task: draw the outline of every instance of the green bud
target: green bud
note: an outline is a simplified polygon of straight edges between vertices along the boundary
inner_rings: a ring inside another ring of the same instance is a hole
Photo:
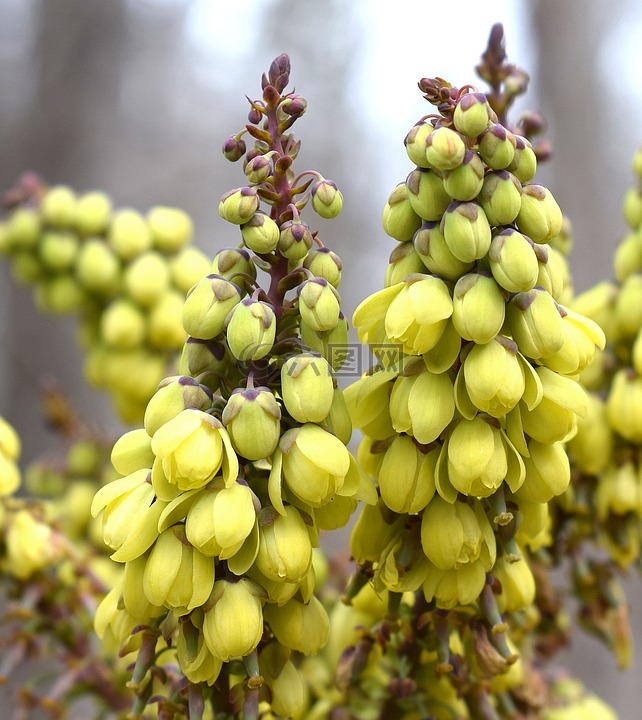
[[[453,311],[453,304],[448,288],[442,280],[433,276],[418,275],[404,283],[402,288],[395,287],[398,293],[391,302],[385,314],[385,332],[392,341],[403,343],[403,351],[409,354],[422,354],[435,347],[443,334],[448,320]],[[359,307],[355,313],[355,325],[357,325]]]
[[[385,453],[378,475],[379,488],[383,502],[394,512],[406,514],[418,514],[429,503],[435,492],[434,472],[440,448],[435,448],[428,453],[422,452],[408,435],[399,435],[393,441]]]
[[[500,582],[501,592],[497,597],[497,602],[500,612],[514,612],[524,609],[533,603],[535,596],[535,581],[529,565],[524,558],[516,559],[508,554],[498,557],[492,571],[493,576]]]
[[[437,172],[427,169],[418,169],[411,172],[406,179],[407,197],[414,212],[424,220],[433,221],[439,220],[448,206],[450,198],[444,187],[442,179]]]
[[[183,326],[187,333],[192,337],[206,340],[214,338],[224,330],[226,318],[231,311],[240,301],[242,296],[242,290],[235,284],[217,275],[208,275],[191,289],[186,298],[183,310]]]
[[[624,338],[633,338],[637,335],[642,324],[642,274],[634,274],[626,278],[620,287],[616,298],[615,307],[615,321],[618,335]]]
[[[269,157],[262,155],[256,155],[246,162],[244,166],[244,172],[249,182],[253,184],[259,184],[270,177],[273,171],[272,164]]]
[[[486,96],[482,93],[473,93],[469,92],[460,97],[455,107],[453,114],[453,120],[456,130],[466,136],[472,139],[477,137],[487,128],[490,121],[490,107],[488,104]]]
[[[629,276],[642,271],[642,237],[639,231],[634,232],[630,232],[618,245],[615,251],[613,262],[614,273],[617,281],[621,283]]]
[[[236,583],[225,580],[215,581],[212,597],[216,599],[213,606],[205,612],[203,626],[206,645],[212,654],[224,662],[228,662],[232,659],[245,657],[255,649],[261,639],[264,630],[261,594],[261,589],[253,581],[241,577]]]
[[[128,613],[142,623],[148,622],[167,613],[167,608],[151,604],[144,593],[143,580],[147,557],[143,555],[125,563],[122,584],[122,604]]]
[[[462,366],[468,395],[476,408],[494,417],[503,417],[519,402],[523,395],[526,387],[524,370],[517,352],[517,345],[504,336],[498,336],[485,345],[475,345],[467,355]]]
[[[280,228],[280,233],[278,245],[278,249],[282,255],[291,261],[297,263],[303,259],[312,247],[314,243],[313,237],[307,224],[298,217],[296,217],[283,223]]]
[[[327,359],[334,371],[338,371],[349,358],[348,339],[348,322],[340,311],[337,326],[330,331],[318,331],[301,319],[300,327],[301,339],[304,345],[312,351],[320,354]]]
[[[66,274],[62,275],[56,275],[46,279],[39,285],[35,289],[35,300],[39,307],[45,311],[60,314],[68,314],[79,309],[86,297],[83,291],[78,285],[74,278],[69,275]]]
[[[341,279],[341,272],[343,267],[340,257],[328,248],[322,247],[310,251],[307,255],[302,266],[309,270],[314,276],[323,278],[329,282],[335,289],[339,286]]]
[[[222,661],[218,658],[213,656],[206,644],[202,627],[194,627],[195,614],[191,614],[190,618],[180,623],[176,644],[176,650],[179,666],[186,678],[193,684],[206,683],[210,686],[214,684],[218,677],[222,668]],[[190,640],[185,639],[188,632]]]
[[[191,218],[181,209],[171,207],[157,206],[150,209],[147,215],[147,219],[154,246],[163,253],[174,253],[191,242],[193,234],[193,224]]]
[[[120,281],[120,262],[112,250],[101,240],[97,238],[89,238],[82,243],[76,260],[75,273],[78,280],[83,287],[91,292],[103,295],[114,295],[119,291]]]
[[[301,423],[320,423],[326,418],[330,411],[334,395],[332,370],[327,361],[319,355],[310,353],[303,353],[290,357],[283,365],[281,371],[281,394],[287,411],[296,420]]]
[[[560,208],[549,190],[539,185],[528,185],[523,188],[520,209],[516,219],[518,229],[537,243],[545,243],[559,234],[562,228],[563,218]]]
[[[260,572],[271,580],[300,583],[306,575],[312,559],[312,549],[307,528],[301,514],[295,507],[287,505],[283,516],[268,506],[262,509],[258,516],[259,528],[259,548],[255,563]]]
[[[152,242],[151,232],[148,223],[142,215],[133,209],[122,209],[114,213],[107,237],[108,244],[121,259],[128,261],[150,249]]]
[[[562,318],[562,326],[564,341],[561,349],[556,353],[541,360],[542,364],[559,373],[573,376],[579,373],[592,362],[597,348],[604,349],[606,340],[605,336],[601,328],[591,320],[568,309],[564,309],[564,314]]]
[[[547,503],[554,497],[562,494],[568,487],[570,480],[570,466],[568,457],[563,443],[557,442],[550,444],[543,444],[531,439],[528,444],[529,456],[524,459],[526,473],[524,482],[514,495],[519,500],[523,499],[528,502],[537,503]]]
[[[128,432],[124,434],[117,440],[112,449],[111,454],[111,461],[113,466],[118,473],[122,475],[127,475],[144,468],[151,468],[154,460],[154,455],[151,449],[151,438],[143,428],[139,428]]]
[[[484,257],[489,250],[491,239],[491,229],[483,209],[476,203],[472,202],[462,203],[454,201],[449,206],[441,221],[440,229],[451,252],[458,259],[465,264]]]
[[[14,251],[34,248],[38,243],[41,233],[41,221],[40,216],[37,211],[31,208],[23,207],[18,207],[13,212],[9,218],[5,227],[5,231],[6,237],[4,241],[9,251]]]
[[[342,389],[337,387],[333,391],[333,400],[328,414],[323,422],[323,426],[329,429],[340,441],[346,445],[350,442],[352,435],[352,421]]]
[[[236,473],[230,470],[230,474],[235,478],[238,471],[238,463],[234,454],[229,452],[229,438],[221,423],[212,416],[199,410],[185,409],[158,429],[152,439],[152,449],[162,466],[163,473],[169,483],[175,485],[182,491],[198,489],[206,485],[218,472],[226,457],[228,465],[235,465]]]
[[[181,615],[205,604],[214,587],[215,571],[214,561],[200,552],[186,541],[184,528],[180,525],[171,527],[161,533],[153,546],[146,563],[143,578],[143,592],[152,605],[169,607]]]
[[[515,134],[515,139],[516,143],[514,156],[512,162],[505,168],[511,173],[522,183],[526,183],[534,177],[537,167],[537,159],[530,142],[525,138]]]
[[[633,173],[635,174],[636,178],[642,179],[642,149],[638,149],[634,154],[633,159],[631,165]]]
[[[112,347],[122,349],[134,348],[144,341],[146,333],[146,323],[145,316],[135,304],[126,299],[116,299],[107,306],[100,320],[100,331],[101,337],[106,344]]]
[[[426,159],[430,167],[436,168],[440,170],[452,170],[457,167],[462,163],[466,149],[466,145],[460,135],[452,129],[445,127],[439,127],[429,134],[426,140]]]
[[[63,186],[53,186],[46,191],[42,199],[40,210],[45,223],[57,228],[71,228],[74,224],[76,212],[76,195],[69,187]]]
[[[487,217],[489,223],[494,226],[507,225],[512,223],[520,212],[521,203],[522,186],[515,176],[504,170],[498,170],[490,173],[485,177],[479,199],[481,205]]]
[[[294,598],[281,606],[273,604],[266,605],[264,612],[265,619],[278,641],[285,647],[302,653],[307,656],[315,655],[324,647],[327,641],[329,629],[329,621],[328,616],[321,602],[313,595],[306,604]]]
[[[339,323],[340,304],[338,292],[325,278],[316,277],[303,283],[298,289],[299,309],[302,319],[312,328],[318,332],[332,331]]]
[[[171,282],[184,297],[191,288],[196,283],[208,274],[210,265],[209,259],[202,251],[197,248],[192,246],[188,246],[179,251],[178,253],[169,259]]]
[[[274,311],[268,303],[245,298],[232,309],[226,322],[226,336],[229,348],[235,358],[242,361],[255,361],[268,355],[272,349],[274,343],[277,323]]]
[[[212,263],[210,273],[214,274],[242,285],[242,278],[238,276],[244,274],[254,279],[256,278],[256,267],[252,261],[250,254],[245,248],[226,248],[217,252]]]
[[[506,304],[506,315],[513,339],[517,342],[520,352],[527,357],[536,360],[552,355],[562,348],[564,340],[561,315],[557,305],[549,293],[539,288],[535,288],[527,292],[518,293]]]
[[[222,481],[217,481],[197,495],[187,511],[185,526],[187,540],[206,556],[227,560],[237,554],[254,528],[256,523],[258,499],[246,484],[235,482],[228,487],[224,487]]]
[[[350,550],[355,562],[361,565],[371,562],[378,562],[382,553],[388,545],[396,536],[401,522],[399,516],[391,511],[380,499],[375,505],[364,505],[361,509],[350,536]]]
[[[267,387],[239,389],[233,391],[224,409],[222,416],[222,421],[228,432],[234,448],[239,455],[251,461],[255,461],[271,456],[278,444],[280,433],[281,410],[273,394]]]
[[[17,251],[13,254],[11,268],[12,276],[18,283],[27,284],[33,284],[39,280],[43,275],[43,269],[40,263],[31,250]]]
[[[184,345],[179,366],[180,374],[196,376],[207,373],[209,377],[216,375],[226,376],[229,371],[232,358],[224,342],[207,341],[189,337]]]
[[[309,694],[307,684],[300,672],[289,658],[289,652],[277,643],[272,643],[264,648],[259,656],[259,667],[261,675],[271,694],[270,705],[272,712],[279,716],[297,719],[303,717],[309,702]]]
[[[426,222],[415,234],[413,240],[413,246],[425,266],[431,273],[448,280],[455,281],[462,275],[472,269],[474,262],[463,262],[454,256],[447,244],[438,223],[430,223]]]
[[[109,198],[105,193],[96,191],[84,194],[76,202],[74,223],[77,230],[81,235],[103,235],[106,231],[110,223],[112,208],[112,204]]]
[[[623,215],[626,222],[632,230],[639,228],[642,223],[642,193],[635,187],[631,187],[626,192],[623,203]]]
[[[247,223],[257,211],[259,208],[259,198],[255,190],[250,187],[243,187],[241,188],[229,191],[223,195],[219,204],[219,213],[222,218],[227,221],[234,224],[241,225]]]
[[[483,132],[479,141],[479,152],[482,159],[491,169],[496,170],[506,169],[514,160],[516,145],[515,135],[500,124],[491,125],[491,126]]]
[[[467,150],[461,164],[453,170],[444,172],[444,179],[443,184],[446,191],[452,199],[464,202],[474,200],[481,190],[483,185],[484,175],[484,164],[478,154]]]
[[[525,292],[531,290],[537,282],[539,270],[538,259],[533,248],[533,242],[524,235],[511,228],[507,228],[492,239],[489,252],[489,265],[494,278],[499,285],[508,292]]]
[[[410,201],[408,190],[406,183],[399,183],[391,193],[384,208],[382,215],[382,225],[385,232],[391,237],[401,242],[411,240],[414,234],[421,225],[421,219],[414,210]]]
[[[273,252],[276,248],[279,242],[280,236],[280,229],[276,222],[263,212],[257,211],[249,221],[241,226],[241,231],[243,239],[248,249],[258,254],[267,254]]]
[[[422,517],[421,533],[422,547],[426,555],[435,566],[442,570],[454,569],[481,559],[484,566],[488,571],[493,566],[496,556],[496,542],[493,530],[480,502],[472,499],[472,507],[466,502],[457,501],[451,504],[436,495],[430,502],[424,511]]]
[[[65,232],[45,232],[42,236],[38,249],[39,255],[43,265],[50,270],[56,272],[62,272],[73,267],[78,252],[79,244],[78,239],[75,235]]]
[[[433,126],[424,121],[420,121],[410,130],[405,139],[404,142],[408,156],[413,163],[419,167],[424,168],[428,168],[429,164],[426,158],[426,141],[428,137],[434,130]]]
[[[385,274],[384,287],[389,287],[405,280],[408,275],[424,272],[425,266],[423,261],[416,251],[412,242],[403,242],[394,247],[389,257],[389,263]]]
[[[159,428],[185,410],[189,408],[205,411],[212,406],[212,393],[209,389],[192,378],[187,376],[172,376],[164,379],[160,384],[158,389],[149,402],[145,411],[144,424],[145,430],[151,438]]]
[[[471,273],[461,277],[455,285],[453,297],[453,312],[452,319],[455,328],[462,338],[481,344],[490,342],[500,331],[503,325],[505,316],[505,300],[501,290],[492,276],[481,273]]]
[[[500,429],[486,421],[478,415],[471,420],[462,419],[452,432],[447,446],[448,478],[455,489],[467,496],[486,497],[495,492],[506,478],[508,470],[507,461],[507,454]]]
[[[342,195],[333,181],[323,179],[313,184],[311,188],[312,207],[322,218],[329,219],[337,217],[341,213],[343,200]]]
[[[169,267],[164,257],[156,251],[149,251],[138,256],[126,267],[124,275],[124,282],[126,290],[130,297],[141,306],[147,307],[156,303],[169,288],[170,276]]]
[[[642,440],[642,378],[630,369],[621,369],[613,377],[607,400],[607,417],[612,428],[628,441],[639,444]]]
[[[188,334],[183,330],[182,320],[184,297],[180,292],[170,290],[162,296],[160,300],[151,308],[148,317],[148,342],[152,347],[164,350],[181,350]]]

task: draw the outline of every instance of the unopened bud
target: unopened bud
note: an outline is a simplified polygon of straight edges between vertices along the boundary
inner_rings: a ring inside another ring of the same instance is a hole
[[[223,195],[219,204],[219,213],[223,219],[231,223],[240,225],[249,221],[259,207],[259,198],[254,189],[249,187],[244,187],[238,189],[229,191]]]

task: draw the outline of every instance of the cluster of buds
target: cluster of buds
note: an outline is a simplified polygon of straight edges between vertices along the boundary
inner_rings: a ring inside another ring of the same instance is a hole
[[[93,514],[102,514],[104,540],[113,550],[112,559],[125,564],[124,577],[102,603],[95,622],[100,635],[138,653],[131,686],[136,692],[135,713],[142,712],[155,686],[154,658],[158,647],[172,646],[188,686],[181,697],[194,720],[208,708],[217,715],[242,711],[248,720],[264,709],[279,717],[301,717],[307,708],[307,686],[294,662],[297,654],[314,655],[327,642],[328,615],[315,595],[315,553],[320,531],[344,526],[361,498],[374,504],[377,494],[346,447],[353,431],[346,403],[334,376],[345,356],[347,324],[340,310],[341,263],[299,214],[308,201],[322,218],[334,218],[341,210],[341,195],[334,184],[311,170],[295,177],[291,168],[300,146],[288,130],[305,109],[305,100],[294,93],[283,94],[289,80],[289,59],[282,54],[263,77],[261,100],[251,102],[248,126],[224,143],[224,155],[231,160],[243,159],[248,185],[225,194],[218,205],[221,217],[240,228],[241,244],[217,253],[210,272],[189,290],[181,318],[187,336],[177,374],[163,380],[146,407],[143,427],[123,435],[113,448],[112,461],[122,478],[103,486],[94,497]],[[265,291],[257,282],[257,269],[267,274],[269,284]],[[246,149],[245,133],[255,139],[252,149]]]
[[[5,204],[13,209],[0,229],[0,251],[11,259],[13,276],[19,281],[34,286],[34,297],[40,310],[58,314],[78,313],[80,317],[79,340],[86,352],[85,376],[92,385],[109,391],[118,414],[127,423],[140,422],[147,402],[187,338],[180,321],[186,292],[207,270],[209,262],[203,253],[192,245],[193,221],[180,209],[154,206],[145,216],[132,209],[114,210],[108,196],[100,191],[78,195],[67,186],[46,187],[35,175],[25,174],[5,199]]]
[[[367,342],[380,362],[345,392],[353,423],[364,432],[358,460],[378,484],[379,503],[364,508],[351,536],[351,552],[360,566],[353,592],[369,577],[377,594],[387,592],[394,608],[405,593],[413,593],[412,611],[423,614],[414,641],[436,651],[440,666],[469,708],[490,703],[486,688],[488,676],[505,674],[518,657],[502,631],[508,628],[502,617],[531,611],[537,590],[529,554],[550,543],[548,502],[565,491],[571,478],[565,443],[577,432],[578,417],[586,416],[588,400],[577,379],[606,341],[598,324],[568,307],[572,292],[563,247],[568,244],[562,213],[548,188],[532,182],[538,161],[529,140],[497,115],[489,97],[469,86],[457,89],[438,79],[423,79],[419,86],[439,112],[422,118],[407,135],[404,146],[416,168],[393,190],[383,212],[383,230],[400,244],[392,251],[384,289],[364,300],[352,318],[362,342]],[[464,662],[447,659],[461,654],[450,645],[449,634],[461,627]],[[497,703],[502,709],[479,717],[512,717],[512,703],[507,696]],[[412,692],[421,695],[431,715],[430,697],[419,687]],[[462,607],[469,620],[461,624]],[[492,649],[495,665],[487,658]]]

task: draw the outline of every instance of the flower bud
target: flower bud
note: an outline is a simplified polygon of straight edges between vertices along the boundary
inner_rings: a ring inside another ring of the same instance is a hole
[[[642,443],[642,378],[629,369],[621,369],[613,377],[607,400],[607,417],[612,428],[628,441],[635,443]]]
[[[229,136],[224,143],[222,149],[225,158],[232,162],[238,161],[246,152],[246,143],[241,137],[233,136]]]
[[[205,555],[226,560],[234,556],[241,548],[246,539],[255,527],[257,512],[254,502],[256,497],[246,484],[235,482],[228,487],[224,486],[222,481],[218,480],[197,495],[187,512],[185,527],[186,539]]]
[[[618,245],[615,251],[613,262],[614,273],[617,281],[621,283],[629,276],[642,271],[642,237],[639,232],[630,232]]]
[[[642,195],[637,187],[631,187],[626,191],[623,203],[623,215],[626,222],[631,229],[637,229],[642,223]]]
[[[512,162],[505,168],[516,177],[521,183],[525,183],[529,181],[534,177],[537,167],[537,158],[530,142],[525,138],[515,134],[515,139],[516,143],[514,156]]]
[[[413,246],[425,266],[431,273],[447,280],[455,281],[462,275],[472,269],[474,262],[463,262],[453,255],[438,224],[425,222],[413,237]]]
[[[250,254],[246,249],[242,248],[225,248],[217,252],[211,265],[210,274],[217,275],[227,280],[233,281],[242,286],[243,281],[238,276],[244,274],[255,280],[256,276],[256,267],[252,261]]]
[[[440,228],[445,238],[446,243],[454,256],[465,264],[484,257],[489,250],[491,239],[491,229],[483,209],[476,203],[472,202],[462,203],[453,201],[449,206],[442,219]]]
[[[204,604],[209,597],[214,585],[215,573],[215,565],[213,559],[206,556],[186,541],[183,527],[179,525],[169,528],[161,533],[152,548],[146,562],[143,577],[143,592],[152,605],[169,607],[180,614],[184,614]]]
[[[513,339],[517,342],[520,352],[527,357],[536,360],[552,355],[562,347],[564,340],[561,315],[557,305],[549,293],[539,288],[535,288],[529,291],[517,293],[506,305],[506,315]]]
[[[502,292],[492,276],[480,273],[470,273],[460,278],[456,283],[453,296],[453,312],[452,319],[455,328],[462,338],[481,344],[490,342],[500,331],[504,322],[505,314],[505,300]]]
[[[278,244],[278,249],[283,256],[287,258],[292,262],[297,263],[303,259],[312,247],[314,243],[313,237],[307,224],[298,217],[296,217],[283,223],[280,228],[280,234]]]
[[[111,200],[104,192],[91,192],[83,195],[77,199],[75,210],[74,223],[77,230],[81,235],[103,235],[109,226],[112,207]]]
[[[484,177],[484,167],[483,162],[477,153],[467,150],[461,164],[453,170],[444,172],[444,176],[443,185],[445,190],[452,199],[465,202],[474,200],[481,190],[483,185]]]
[[[206,645],[212,654],[224,662],[247,656],[256,648],[263,634],[263,617],[261,595],[261,589],[253,581],[241,577],[236,583],[218,579],[215,583],[212,595],[215,601],[212,607],[205,612],[203,626]]]
[[[257,211],[249,221],[241,226],[241,231],[243,239],[248,249],[258,254],[267,254],[273,252],[276,248],[279,242],[280,234],[280,229],[276,222],[263,212]]]
[[[225,220],[233,224],[241,225],[249,221],[259,208],[259,198],[255,190],[250,187],[243,187],[238,189],[229,191],[223,195],[219,204],[219,214]]]
[[[103,341],[111,347],[122,349],[132,348],[142,344],[146,334],[146,321],[143,313],[136,304],[126,299],[116,299],[107,306],[100,320],[100,334]]]
[[[152,439],[152,449],[162,464],[162,470],[168,482],[177,486],[179,490],[185,491],[203,487],[215,476],[221,467],[225,456],[228,462],[237,463],[236,456],[227,450],[229,440],[227,432],[216,418],[199,410],[185,409],[158,429]],[[236,466],[237,473],[233,473],[234,480],[239,471]]]
[[[192,241],[193,232],[193,223],[190,217],[182,210],[177,208],[161,206],[157,206],[150,209],[147,215],[147,219],[152,237],[154,246],[163,253],[174,253]]]
[[[303,353],[290,357],[281,368],[281,393],[287,411],[296,420],[301,423],[320,423],[325,419],[330,411],[334,395],[332,371],[328,363],[323,357],[310,353]]]
[[[155,456],[151,449],[151,438],[143,427],[123,434],[116,442],[113,447],[111,453],[111,461],[113,466],[118,473],[124,476],[144,468],[151,468]]]
[[[346,445],[350,442],[353,430],[352,421],[342,389],[337,387],[333,391],[333,400],[328,414],[323,422],[323,426],[328,429],[342,442]]]
[[[68,187],[60,185],[49,188],[44,195],[40,207],[40,211],[44,222],[48,225],[58,228],[69,228],[73,226],[76,212],[76,197],[74,192]]]
[[[518,357],[517,346],[509,339],[502,336],[498,336],[486,344],[475,345],[464,359],[463,368],[466,389],[471,400],[478,409],[495,417],[502,417],[518,404],[525,391],[525,383],[524,370]]]
[[[453,114],[453,122],[457,131],[470,138],[475,138],[479,135],[487,128],[490,121],[490,109],[486,97],[483,93],[472,93],[468,92],[460,97],[455,107]]]
[[[436,168],[440,170],[452,170],[457,167],[462,163],[466,149],[466,146],[460,135],[452,129],[445,127],[439,127],[429,134],[426,140],[426,159],[430,167]]]
[[[614,441],[613,434],[608,420],[605,403],[598,395],[591,393],[588,397],[587,413],[585,417],[578,419],[578,433],[568,442],[568,448],[574,462],[585,474],[596,475],[602,473],[611,460]]]
[[[418,532],[411,532],[407,530],[400,532],[389,544],[384,550],[375,571],[374,582],[375,591],[380,592],[386,589],[392,592],[414,592],[420,587],[426,576],[430,564],[422,549]]]
[[[196,376],[206,372],[210,378],[217,376],[225,376],[230,370],[230,365],[234,363],[231,354],[223,341],[207,341],[189,337],[184,345],[178,369],[181,374]]]
[[[267,302],[257,301],[246,298],[234,307],[227,319],[226,336],[230,350],[236,359],[242,361],[255,361],[266,356],[271,350],[273,346],[276,332],[276,318],[272,308]]]
[[[283,516],[270,507],[263,508],[258,516],[259,528],[259,548],[255,563],[259,571],[272,580],[298,583],[302,581],[308,570],[312,557],[312,549],[307,528],[299,511],[291,505],[287,505]]]
[[[472,499],[472,506],[465,502],[457,501],[450,504],[437,495],[430,502],[424,511],[422,517],[421,533],[422,547],[426,555],[435,566],[442,570],[454,569],[462,565],[475,562],[480,559],[487,571],[493,566],[496,556],[496,542],[493,530],[480,502]]]
[[[259,184],[270,177],[272,173],[272,164],[269,157],[262,155],[257,155],[248,160],[244,167],[244,172],[249,182],[255,184]]]
[[[212,404],[212,392],[205,386],[200,384],[190,376],[172,376],[164,379],[156,392],[150,400],[145,411],[144,424],[146,431],[151,438],[159,428],[184,410],[189,408],[204,411],[210,408]]]
[[[335,289],[339,286],[341,279],[342,263],[340,257],[328,248],[324,247],[312,250],[307,255],[302,266],[309,270],[314,276],[323,278],[329,282]]]
[[[21,580],[26,580],[35,573],[45,569],[56,561],[59,551],[53,541],[53,532],[48,525],[36,519],[27,509],[17,511],[12,517],[6,535],[6,556],[2,569]]]
[[[424,220],[433,221],[439,220],[450,203],[450,197],[446,191],[441,177],[435,172],[428,169],[418,169],[411,172],[406,179],[407,197],[414,212]]]
[[[86,300],[86,295],[71,275],[59,274],[46,279],[36,286],[34,296],[37,305],[44,311],[59,314],[68,314],[79,309]]]
[[[299,310],[302,319],[312,328],[318,332],[331,331],[336,327],[339,321],[340,308],[338,291],[323,278],[314,278],[303,283],[298,289],[299,305]]]
[[[219,675],[222,668],[222,661],[212,655],[207,646],[202,627],[194,627],[195,618],[193,614],[179,623],[179,630],[176,643],[176,650],[178,662],[181,670],[187,679],[193,684],[206,683],[210,686],[214,684]],[[188,634],[189,640],[185,639]]]
[[[149,251],[137,257],[126,267],[124,275],[124,284],[129,296],[139,304],[145,307],[155,304],[169,288],[170,274],[168,263],[162,255],[155,251]]]
[[[191,246],[186,246],[169,259],[169,264],[172,283],[179,292],[183,295],[183,299],[190,289],[195,284],[208,274],[210,265],[209,259],[202,251],[195,247]]]
[[[556,353],[541,360],[542,364],[559,373],[566,375],[576,375],[592,362],[597,349],[604,349],[606,340],[605,336],[601,328],[591,320],[570,310],[566,309],[562,319],[562,326],[564,341],[561,349]]]
[[[537,243],[545,243],[559,234],[562,228],[563,217],[558,204],[548,189],[540,185],[528,185],[523,188],[520,209],[515,221],[518,229]]]
[[[55,272],[62,272],[72,268],[76,259],[79,247],[79,243],[78,239],[74,234],[66,232],[45,232],[41,238],[39,248],[38,248],[40,259],[45,267]]]
[[[182,318],[184,302],[184,295],[177,291],[170,290],[153,306],[148,316],[148,341],[151,346],[162,350],[180,350],[188,337],[182,325]]]
[[[520,212],[522,187],[517,178],[504,169],[490,173],[485,177],[479,199],[481,205],[487,217],[489,223],[493,226],[507,225],[512,223]]]
[[[525,292],[531,290],[537,282],[539,270],[538,260],[533,248],[531,239],[511,228],[507,228],[492,239],[489,252],[489,259],[490,269],[497,283],[508,292]]]
[[[17,461],[21,452],[21,443],[20,438],[15,430],[4,418],[0,417],[0,454],[11,460]]]
[[[280,435],[280,427],[281,411],[276,399],[270,390],[264,387],[257,388],[238,388],[233,391],[224,409],[221,420],[228,431],[234,450],[241,456],[251,461],[257,460],[269,457],[277,447]]]
[[[123,209],[115,212],[110,225],[107,237],[108,244],[120,258],[126,261],[131,259],[150,249],[152,242],[151,232],[148,224],[141,214],[131,209]]]
[[[422,452],[408,435],[398,435],[386,451],[378,473],[378,479],[381,497],[386,506],[395,512],[406,514],[417,514],[428,504],[435,492],[434,472],[440,448],[435,448],[428,453]]]
[[[309,700],[309,694],[306,682],[295,665],[289,658],[289,652],[277,643],[272,643],[263,649],[259,656],[259,669],[264,682],[271,692],[270,707],[272,712],[281,717],[291,718],[295,720],[304,716]]]
[[[399,183],[391,193],[385,206],[382,215],[382,223],[384,231],[391,237],[401,242],[409,241],[421,225],[421,218],[417,215],[412,206],[409,197],[408,189],[405,183]]]
[[[547,503],[554,497],[561,495],[568,487],[570,480],[570,468],[568,456],[562,442],[557,442],[550,444],[543,444],[531,439],[528,444],[529,456],[524,459],[526,473],[524,482],[514,495],[519,500],[523,499],[532,503]]]
[[[343,200],[342,195],[333,181],[323,179],[314,183],[311,188],[312,207],[322,218],[329,219],[337,217],[341,213]]]
[[[524,609],[533,603],[535,596],[535,581],[529,565],[523,557],[516,560],[513,556],[503,555],[497,559],[491,574],[501,583],[501,592],[497,597],[497,604],[500,612],[514,612]]]
[[[642,274],[635,274],[626,278],[620,287],[615,302],[615,319],[618,335],[624,338],[634,338],[638,333],[642,324]]]
[[[484,587],[486,580],[486,570],[480,559],[471,563],[463,564],[455,569],[445,570],[440,570],[430,562],[422,588],[426,601],[430,602],[434,600],[437,607],[446,610],[451,610],[460,605],[468,605],[477,601]]]
[[[167,608],[151,604],[145,594],[143,586],[144,573],[148,556],[142,555],[125,563],[122,581],[122,604],[127,612],[141,623],[146,623],[167,613]]]
[[[264,610],[264,617],[279,642],[287,648],[300,652],[307,656],[315,655],[324,647],[327,641],[329,629],[329,621],[328,616],[321,602],[313,595],[307,604],[293,598],[280,607],[274,604],[267,604]]]
[[[39,241],[42,232],[40,215],[33,209],[25,207],[18,207],[13,211],[6,224],[4,229],[6,234],[5,241],[8,249],[13,251],[30,249],[35,248]]]
[[[240,302],[242,295],[241,289],[235,284],[216,275],[209,275],[195,285],[186,297],[183,313],[183,326],[187,333],[193,337],[207,340],[215,337],[223,331],[226,319],[231,310]]]
[[[120,282],[120,263],[113,251],[101,240],[96,238],[89,238],[82,243],[76,260],[75,271],[76,276],[81,285],[89,291],[108,296],[118,292]]]
[[[421,168],[428,168],[429,164],[426,158],[426,141],[428,137],[434,130],[433,126],[422,120],[412,128],[407,135],[404,142],[408,156],[413,163]]]
[[[508,130],[500,124],[492,125],[483,132],[479,141],[479,152],[482,159],[492,170],[499,170],[507,168],[514,159],[516,144],[515,136]]]

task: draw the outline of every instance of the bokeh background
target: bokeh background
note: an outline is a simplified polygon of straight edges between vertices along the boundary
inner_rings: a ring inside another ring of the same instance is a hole
[[[258,96],[260,75],[279,52],[290,53],[294,85],[309,101],[308,112],[295,128],[303,143],[298,169],[316,169],[337,182],[344,194],[345,210],[335,222],[320,221],[320,236],[344,259],[343,303],[348,315],[366,295],[380,288],[391,244],[380,227],[380,212],[390,191],[411,169],[402,146],[405,133],[428,109],[415,84],[423,76],[440,76],[459,86],[477,80],[472,73],[494,21],[504,22],[509,58],[531,73],[531,90],[516,110],[537,109],[546,116],[555,154],[537,175],[551,189],[573,224],[575,239],[572,266],[578,291],[611,274],[611,253],[625,231],[620,209],[623,194],[632,181],[630,160],[642,137],[642,4],[635,0],[497,0],[490,2],[439,3],[429,0],[243,0],[0,0],[0,191],[9,188],[23,169],[35,169],[51,182],[63,182],[79,190],[101,189],[109,193],[117,206],[131,206],[143,211],[158,203],[183,207],[194,219],[198,245],[210,254],[239,241],[234,230],[217,217],[220,194],[245,182],[239,165],[227,163],[219,152],[223,139],[243,126],[248,107],[243,95]],[[42,376],[55,377],[85,415],[111,432],[119,428],[104,397],[84,386],[72,320],[45,318],[34,309],[29,289],[15,285],[6,266],[0,264],[0,413],[14,423],[24,440],[24,457],[29,460],[54,446],[41,421],[39,385]],[[572,648],[561,659],[616,708],[623,720],[639,720],[642,697],[641,659],[625,674],[616,673],[612,658],[594,641],[579,634]],[[635,577],[628,582],[638,654],[642,656],[642,584]]]

